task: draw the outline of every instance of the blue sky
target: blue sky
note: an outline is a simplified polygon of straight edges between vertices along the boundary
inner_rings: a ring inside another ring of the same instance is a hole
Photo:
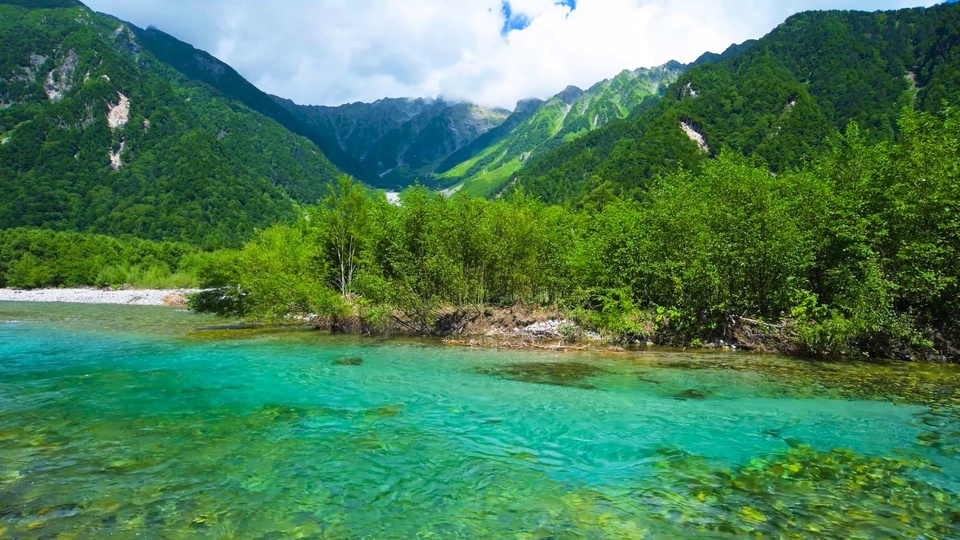
[[[142,26],[153,25],[219,57],[264,90],[305,103],[331,105],[389,97],[444,97],[512,108],[518,99],[551,96],[569,84],[587,87],[622,70],[659,65],[673,59],[687,63],[706,51],[720,52],[731,44],[762,36],[793,13],[811,9],[892,9],[937,3],[923,0],[420,0],[413,2],[394,0],[85,0],[90,7]]]
[[[501,31],[501,35],[505,36],[511,31],[517,31],[522,30],[528,27],[531,21],[529,17],[523,13],[514,13],[510,2],[504,0],[501,4],[501,14],[503,15],[504,23]]]
[[[511,31],[525,30],[531,22],[530,16],[525,13],[521,12],[514,12],[511,2],[505,0],[501,0],[501,13],[503,16],[504,23],[501,31],[501,35],[505,36]],[[570,13],[576,9],[576,0],[562,0],[553,2],[554,4],[566,8]]]

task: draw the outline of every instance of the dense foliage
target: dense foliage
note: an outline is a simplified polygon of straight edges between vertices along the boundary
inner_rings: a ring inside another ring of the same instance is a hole
[[[339,174],[314,145],[203,83],[182,76],[144,49],[134,34],[121,23],[81,7],[53,9],[28,9],[0,3],[0,173],[5,194],[0,200],[0,228],[31,226],[195,242],[211,246],[237,244],[248,237],[256,227],[295,218],[294,201],[315,202],[324,181]]]
[[[290,314],[317,314],[337,324],[358,318],[371,329],[390,316],[418,332],[443,331],[444,313],[468,311],[490,305],[549,306],[563,308],[585,324],[624,339],[651,339],[672,344],[735,338],[745,325],[769,330],[780,345],[822,354],[868,353],[907,356],[957,357],[958,326],[955,315],[960,309],[960,181],[960,115],[948,111],[946,119],[908,111],[899,122],[899,141],[870,144],[855,124],[828,142],[828,155],[800,171],[776,174],[729,151],[703,164],[698,172],[680,170],[655,183],[642,201],[609,197],[578,211],[543,204],[521,192],[493,201],[437,194],[418,186],[402,193],[400,206],[368,197],[347,178],[329,186],[329,194],[293,226],[281,225],[263,232],[208,277],[207,285],[226,287],[233,311],[276,321]]]
[[[563,248],[571,241],[572,229],[567,229],[571,216],[561,209],[547,206],[519,195],[508,201],[490,201],[459,196],[449,198],[419,186],[403,192],[400,205],[389,204],[384,197],[370,198],[364,189],[346,177],[328,186],[329,194],[315,207],[309,208],[294,226],[279,225],[258,234],[241,251],[229,254],[229,263],[216,264],[206,275],[205,287],[223,287],[227,298],[226,311],[276,321],[290,314],[318,314],[339,325],[358,316],[373,326],[396,310],[403,314],[402,321],[412,331],[430,333],[441,308],[451,305],[462,307],[531,301],[548,302],[564,297],[569,280],[565,275]]]
[[[195,287],[198,282],[197,275],[205,260],[212,256],[186,244],[169,242],[158,242],[129,237],[121,239],[101,235],[33,229],[19,228],[0,231],[0,287],[25,288],[72,286],[113,286],[130,285],[145,288],[166,288]]]
[[[636,112],[629,119],[612,124],[530,162],[519,174],[519,186],[545,201],[582,203],[591,197],[609,191],[626,196],[641,196],[653,177],[670,173],[677,165],[692,169],[727,149],[763,161],[772,171],[784,171],[802,166],[825,150],[824,138],[856,121],[869,142],[893,140],[901,109],[906,106],[936,115],[947,104],[958,105],[960,61],[955,45],[960,28],[960,5],[952,3],[931,7],[872,13],[845,11],[808,12],[795,15],[753,45],[716,64],[702,64],[684,73],[659,102]],[[682,129],[683,124],[703,138],[707,149],[701,149]]]

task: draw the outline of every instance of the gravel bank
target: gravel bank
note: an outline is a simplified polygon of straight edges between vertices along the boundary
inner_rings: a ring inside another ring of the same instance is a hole
[[[111,290],[89,289],[38,289],[32,290],[0,289],[0,301],[57,302],[99,304],[113,304],[171,306],[183,306],[185,301],[185,295],[196,291],[183,289],[175,290]]]

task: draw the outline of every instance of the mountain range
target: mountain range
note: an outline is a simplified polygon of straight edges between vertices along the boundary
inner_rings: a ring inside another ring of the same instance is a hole
[[[571,86],[548,99],[522,99],[512,111],[437,98],[391,98],[332,107],[303,105],[263,92],[217,58],[154,28],[142,29],[69,0],[0,0],[0,175],[6,195],[0,202],[0,227],[33,226],[183,240],[212,246],[237,244],[257,228],[293,218],[300,204],[316,202],[327,182],[345,171],[374,188],[397,190],[414,183],[486,197],[519,187],[545,201],[578,205],[607,193],[641,196],[650,180],[677,167],[695,168],[726,149],[755,157],[775,172],[796,167],[828,150],[828,138],[855,121],[871,140],[892,140],[903,106],[935,112],[957,103],[960,89],[960,8],[957,4],[875,13],[849,11],[807,12],[793,16],[764,37],[702,56],[688,66],[674,61],[657,67],[626,70],[585,90]]]
[[[355,160],[366,173],[364,180],[373,185],[388,187],[401,187],[411,183],[424,173],[429,173],[431,166],[502,123],[510,114],[509,110],[484,107],[469,103],[447,101],[442,99],[408,98],[389,98],[370,103],[355,103],[334,107],[298,105],[289,100],[274,98],[316,132],[332,137],[339,149]]]
[[[415,181],[452,191],[467,187],[466,192],[481,196],[491,195],[529,158],[557,147],[613,120],[626,117],[647,97],[655,99],[687,67],[674,61],[656,68],[624,71],[613,78],[599,82],[585,91],[571,85],[547,101],[532,98],[520,101],[513,111],[484,107],[469,103],[452,103],[442,99],[406,98],[381,99],[373,103],[355,103],[334,107],[298,105],[289,100],[274,98],[315,132],[333,136],[339,149],[354,159],[366,173],[362,178],[370,185],[400,190]]]

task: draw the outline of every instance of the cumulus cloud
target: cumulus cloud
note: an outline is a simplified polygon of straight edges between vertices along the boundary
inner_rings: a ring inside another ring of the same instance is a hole
[[[720,52],[732,43],[762,36],[791,14],[808,9],[891,9],[936,3],[929,0],[515,0],[419,0],[415,3],[398,0],[291,0],[267,2],[255,0],[87,0],[88,6],[143,26],[153,25],[214,55],[229,64],[263,90],[303,103],[332,105],[400,96],[439,96],[510,108],[522,97],[548,97],[570,84],[585,87],[625,69],[655,66],[673,59],[687,63],[707,51]]]

